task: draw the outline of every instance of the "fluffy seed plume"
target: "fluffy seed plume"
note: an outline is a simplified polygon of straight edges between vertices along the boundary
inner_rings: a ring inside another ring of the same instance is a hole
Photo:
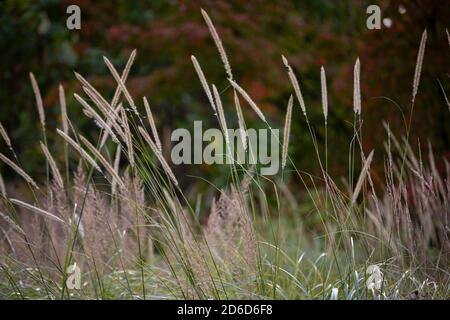
[[[84,112],[87,116],[91,118],[94,116],[97,123],[104,131],[101,146],[106,142],[110,134],[114,141],[118,141],[116,136],[111,129],[114,128],[121,138],[125,139],[125,135],[122,129],[118,123],[120,120],[119,112],[121,105],[118,106],[115,110],[98,94],[93,91],[88,87],[83,86],[82,88],[89,97],[94,101],[95,105],[99,108],[106,120],[104,121],[97,115],[92,111],[93,109],[86,103],[84,99],[84,103],[80,102],[83,106],[88,105],[85,108]],[[80,97],[78,96],[77,100],[80,100]],[[101,119],[98,121],[99,117]]]
[[[305,104],[300,88],[297,78],[294,73],[286,58],[282,55],[282,59],[284,64],[288,70],[288,75],[293,86],[297,99],[298,100],[303,113],[306,117],[306,108]]]
[[[129,126],[128,120],[125,109],[121,107],[122,120],[122,124],[124,128],[125,134],[125,143],[127,147],[127,151],[129,163],[130,163],[131,167],[134,167],[135,164],[134,155],[133,145],[131,132]]]
[[[122,92],[121,87],[118,85],[110,105],[113,112],[112,115],[115,115],[114,119],[108,118],[107,121],[108,126],[113,126],[117,130],[119,134],[124,140],[125,136],[120,131],[120,127],[117,126],[115,120],[121,120],[118,116],[121,106],[116,108],[117,103],[118,104],[121,92]],[[136,56],[136,48],[131,53],[126,65],[122,73],[121,79],[124,85],[128,77],[129,72]],[[101,150],[104,145],[109,137],[109,132],[105,131],[102,138],[100,145]]]
[[[62,131],[59,129],[57,129],[57,133],[67,142],[76,150],[77,150],[80,155],[99,172],[102,173],[101,169],[93,158],[76,142]]]
[[[3,126],[1,122],[0,123],[0,134],[5,142],[9,148],[10,149],[12,150],[12,146],[11,141],[7,133],[7,132]]]
[[[2,176],[0,172],[0,192],[2,196],[6,197],[6,190],[4,181]]]
[[[99,92],[94,89],[91,89],[94,87],[88,87],[83,85],[82,87],[83,91],[87,94],[102,112],[106,118],[111,120],[115,123],[116,118],[118,117],[118,113],[109,104],[100,94]]]
[[[107,57],[103,57],[105,63],[108,68],[122,91],[129,104],[135,113],[136,114],[138,114],[137,108],[129,92],[115,68],[112,64],[108,59]]]
[[[16,199],[10,199],[10,200],[12,203],[29,210],[35,213],[42,215],[51,219],[52,220],[62,223],[65,221],[49,212],[29,204],[20,200]]]
[[[439,79],[438,82],[438,83],[440,87],[443,94],[444,98],[450,112],[450,102],[448,98],[444,88],[443,87],[441,82],[440,81]]]
[[[109,117],[107,119],[107,123],[108,127],[113,126],[121,138],[125,141],[126,139],[125,134],[123,131],[121,126],[117,124],[117,122],[113,119]],[[109,132],[105,130],[100,144],[100,150],[104,145],[109,137]],[[119,115],[121,110],[122,106],[123,105],[119,104],[114,111],[114,115],[115,114]],[[120,117],[118,117],[117,120],[120,120]],[[111,116],[113,116],[112,113]]]
[[[141,134],[146,141],[149,145],[161,164],[166,173],[174,183],[177,187],[178,186],[178,182],[176,178],[168,164],[164,158],[162,154],[158,149],[146,131],[140,126],[139,125],[138,129]]]
[[[66,104],[65,93],[62,84],[60,84],[59,87],[59,98],[61,111],[62,121],[62,125],[64,133],[68,134],[69,125],[68,124],[68,118]]]
[[[291,126],[292,113],[293,101],[293,96],[291,95],[289,99],[288,104],[285,120],[284,132],[283,137],[282,160],[282,167],[283,169],[286,165],[288,152],[289,139]]]
[[[366,177],[369,171],[371,162],[372,162],[373,157],[374,153],[374,150],[372,150],[365,162],[359,177],[353,193],[352,199],[352,203],[355,203],[358,197],[361,190]]]
[[[30,72],[29,74],[32,86],[33,91],[35,96],[36,103],[40,121],[43,128],[45,129],[46,123],[45,116],[42,99],[39,87],[37,82],[33,73]]]
[[[412,103],[414,103],[418,90],[420,79],[423,61],[426,44],[427,38],[427,33],[426,29],[425,29],[422,35],[416,64],[414,78],[413,82]]]
[[[229,79],[233,80],[233,77],[230,64],[229,63],[228,58],[225,51],[220,38],[210,18],[206,12],[205,10],[201,9],[201,12],[210,32],[213,39],[219,52],[220,56]]]
[[[43,152],[51,169],[54,178],[59,187],[63,190],[64,186],[63,180],[55,161],[48,149],[45,145],[44,143],[40,142],[40,145]]]
[[[124,188],[125,186],[118,174],[114,169],[98,150],[84,137],[80,135],[79,137],[80,139],[83,143],[94,155],[100,162],[105,168],[108,173],[112,176],[113,180],[114,181],[115,181],[119,184],[121,188]]]
[[[360,62],[359,57],[356,61],[354,68],[354,91],[353,93],[354,113],[360,115],[361,113],[361,103],[360,82]]]
[[[137,53],[136,49],[134,49],[131,53],[129,58],[124,69],[122,73],[121,79],[123,84],[125,84],[129,74],[129,72],[134,61]],[[120,85],[117,86],[117,87],[111,103],[111,107],[114,108],[117,104],[119,100],[120,96],[120,94],[122,91]]]
[[[150,126],[156,145],[157,146],[159,151],[162,152],[162,146],[158,133],[150,107],[146,97],[144,95],[143,99],[145,108]]]
[[[216,109],[210,89],[208,83],[202,70],[196,58],[192,54],[191,58],[194,68],[198,76],[202,86],[213,109],[215,112],[216,110]]]
[[[75,93],[74,96],[77,101],[82,105],[84,109],[84,113],[89,117],[94,119],[94,120],[98,126],[106,131],[110,134],[114,141],[118,141],[116,136],[113,132],[111,128],[102,118],[82,97]]]
[[[119,168],[121,156],[121,147],[122,146],[118,145],[116,150],[114,164],[114,172],[119,173]],[[116,193],[116,187],[118,182],[113,176],[113,180],[111,184],[111,191],[113,195]]]
[[[450,34],[447,28],[446,31],[446,32],[448,40],[449,45],[450,47]]]
[[[325,122],[327,121],[328,111],[328,101],[327,94],[326,75],[323,66],[321,68],[321,86],[322,102],[323,112],[325,120]]]
[[[106,103],[106,101],[96,89],[86,80],[83,76],[76,72],[74,72],[75,75],[77,79],[81,84],[82,86],[87,88],[98,97],[98,98]]]
[[[9,224],[12,229],[23,235],[25,235],[25,233],[21,227],[16,223],[15,223],[13,219],[12,219],[7,215],[3,213],[0,210],[0,218],[1,218]]]
[[[213,84],[212,86],[216,104],[219,121],[225,136],[225,141],[227,145],[229,145],[229,141],[228,130],[225,117],[220,95],[215,85]]]
[[[5,156],[4,155],[0,153],[0,159],[18,174],[25,180],[33,186],[34,188],[39,189],[39,188],[34,180],[17,165]]]
[[[112,108],[99,92],[85,79],[79,74],[75,72],[75,75],[82,85],[82,87],[85,92],[95,103],[107,118],[116,117],[118,116],[116,111]]]
[[[245,122],[241,106],[240,105],[239,97],[237,95],[236,91],[234,91],[234,98],[237,116],[238,118],[238,122],[240,133],[240,135],[244,150],[245,152],[247,149],[247,136],[245,128]]]
[[[264,115],[257,105],[245,91],[244,89],[239,86],[236,82],[230,79],[229,80],[229,81],[234,88],[238,91],[251,107],[262,121],[265,122],[267,122]]]

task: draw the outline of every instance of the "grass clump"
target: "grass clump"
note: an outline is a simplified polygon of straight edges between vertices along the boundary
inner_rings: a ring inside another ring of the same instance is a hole
[[[28,183],[29,192],[18,196],[5,187],[1,178],[0,223],[0,297],[7,299],[328,299],[394,299],[449,298],[449,267],[450,165],[445,161],[445,170],[438,170],[431,147],[426,161],[412,151],[409,142],[410,124],[404,139],[399,141],[386,125],[386,145],[367,152],[362,148],[362,118],[360,84],[360,60],[356,62],[354,72],[354,133],[349,145],[349,177],[344,183],[335,182],[328,171],[327,140],[324,150],[319,150],[313,125],[309,121],[299,82],[286,57],[282,58],[294,91],[288,102],[282,146],[282,173],[275,178],[259,175],[257,165],[238,166],[234,161],[229,167],[229,186],[216,188],[216,198],[207,204],[185,192],[164,156],[164,149],[147,99],[143,97],[143,105],[137,105],[126,87],[126,81],[136,54],[134,50],[121,76],[106,57],[104,61],[118,85],[111,103],[81,75],[76,74],[86,96],[74,94],[86,115],[98,125],[98,134],[92,139],[86,138],[73,126],[67,114],[63,87],[59,89],[63,125],[58,134],[63,144],[63,158],[51,154],[46,136],[45,116],[39,89],[34,76],[30,74],[43,131],[42,151],[47,163],[47,181],[38,184],[23,170],[9,138],[2,126],[1,134],[10,149],[12,158],[0,153],[0,159]],[[294,95],[311,136],[322,176],[314,176],[297,168],[288,151],[290,127],[295,115]],[[228,57],[211,20],[203,9],[202,13],[217,46],[233,91],[240,131],[247,127],[240,103],[241,96],[267,127],[272,128],[259,107],[233,77]],[[227,130],[226,117],[218,88],[208,83],[197,59],[192,55],[194,67],[222,130]],[[417,61],[410,118],[418,90],[426,40],[424,31]],[[69,268],[75,264],[81,269],[80,289],[68,288]],[[327,127],[328,109],[325,69],[321,67],[321,82],[325,132]],[[384,183],[372,181],[371,166],[374,161],[382,161],[384,153]],[[306,197],[300,202],[290,189],[288,176],[299,181],[304,187]],[[206,221],[200,221],[200,209],[209,207]],[[244,135],[240,141],[247,153],[251,152]],[[60,172],[56,159],[64,159],[64,173]],[[147,129],[145,117],[146,113],[151,135]]]

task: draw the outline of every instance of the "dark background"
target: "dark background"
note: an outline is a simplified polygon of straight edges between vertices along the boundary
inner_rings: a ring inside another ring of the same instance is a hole
[[[445,31],[450,17],[450,1],[366,1],[362,0],[348,1],[314,0],[298,1],[73,1],[39,0],[29,1],[7,0],[0,3],[0,120],[7,129],[20,156],[25,170],[34,175],[45,175],[45,161],[39,147],[42,134],[28,74],[31,70],[38,80],[44,101],[51,150],[58,153],[61,140],[56,137],[55,128],[61,127],[58,97],[58,84],[62,82],[66,91],[69,116],[76,126],[92,137],[98,129],[83,115],[72,94],[81,90],[72,72],[76,71],[84,76],[107,97],[112,97],[116,84],[102,60],[103,55],[108,56],[118,70],[122,70],[132,49],[137,48],[137,57],[126,86],[139,103],[144,94],[149,99],[166,152],[170,151],[169,144],[171,130],[180,127],[192,128],[194,120],[204,120],[211,127],[217,124],[191,63],[190,54],[197,57],[208,79],[222,91],[229,127],[237,127],[232,96],[221,61],[200,12],[201,7],[209,13],[223,41],[236,79],[256,101],[274,127],[282,128],[288,97],[293,91],[281,59],[281,54],[286,55],[300,80],[308,114],[321,144],[324,139],[320,86],[320,66],[324,65],[327,73],[329,100],[329,137],[330,171],[336,176],[345,175],[348,167],[348,145],[352,134],[353,110],[352,103],[354,62],[359,55],[361,62],[361,75],[364,148],[369,151],[373,148],[381,149],[386,136],[381,122],[387,120],[398,137],[406,133],[402,115],[409,114],[415,64],[422,31],[427,28],[428,38],[420,87],[415,106],[411,141],[415,149],[420,141],[423,153],[427,151],[427,139],[431,141],[437,158],[450,155],[449,126],[450,114],[438,81],[450,95],[450,80],[449,75],[450,49]],[[318,167],[309,134],[296,101],[294,112],[290,151],[299,169],[314,172]],[[185,174],[197,174],[219,183],[227,177],[216,166],[175,167],[179,179],[189,179]],[[366,7],[376,3],[382,8],[382,18],[391,18],[392,26],[369,31],[366,26]],[[70,31],[66,27],[66,7],[74,3],[81,7],[81,30]],[[243,105],[246,120],[251,123],[259,122],[248,105]],[[14,175],[2,170],[5,179],[11,179]],[[6,146],[2,142],[0,152],[8,154]],[[381,168],[383,158],[379,157],[376,164]],[[401,14],[401,6],[407,11]]]

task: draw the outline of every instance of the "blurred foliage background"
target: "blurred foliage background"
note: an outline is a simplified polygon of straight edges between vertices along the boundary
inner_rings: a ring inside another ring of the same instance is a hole
[[[427,27],[428,37],[422,79],[414,112],[412,141],[414,146],[420,145],[426,152],[427,138],[431,141],[437,157],[448,156],[450,151],[449,126],[450,114],[438,81],[450,95],[450,49],[445,31],[450,15],[449,2],[440,0],[390,1],[334,1],[330,0],[278,1],[168,1],[6,0],[0,3],[0,120],[9,132],[26,170],[34,175],[45,174],[45,162],[38,143],[42,136],[28,74],[31,70],[38,80],[44,100],[51,149],[56,151],[60,144],[54,129],[61,126],[58,97],[58,83],[65,86],[69,114],[74,124],[94,136],[97,128],[83,116],[72,94],[81,90],[72,72],[77,71],[88,79],[107,97],[112,97],[116,85],[101,57],[108,56],[118,69],[122,70],[131,51],[136,47],[138,55],[126,85],[137,102],[145,95],[150,100],[166,153],[170,152],[170,131],[181,126],[192,130],[194,120],[204,120],[204,128],[218,126],[191,63],[190,57],[193,53],[199,61],[209,81],[222,91],[229,127],[237,127],[232,96],[221,61],[200,12],[201,7],[209,13],[222,39],[237,80],[256,101],[274,126],[282,128],[288,97],[293,91],[281,59],[281,53],[287,57],[300,79],[308,113],[320,143],[324,140],[320,85],[320,66],[324,65],[327,73],[329,98],[329,139],[330,171],[336,176],[345,175],[348,167],[348,146],[352,133],[353,64],[359,55],[361,61],[364,129],[364,147],[368,150],[376,147],[380,152],[386,135],[381,124],[383,119],[389,122],[394,132],[399,135],[406,133],[401,113],[407,116],[410,109],[413,75],[421,34]],[[310,137],[299,108],[296,103],[291,137],[290,152],[299,169],[314,172],[319,169]],[[187,185],[193,180],[187,175],[199,175],[220,184],[228,176],[215,166],[174,167],[180,180]],[[382,19],[386,18],[381,30],[367,30],[366,25],[366,7],[377,3],[382,9]],[[81,30],[70,31],[66,27],[66,9],[72,3],[81,7]],[[259,123],[249,106],[243,104],[246,121]],[[2,168],[5,178],[14,177]],[[8,150],[2,143],[0,151],[6,154]],[[382,167],[382,156],[376,162]]]

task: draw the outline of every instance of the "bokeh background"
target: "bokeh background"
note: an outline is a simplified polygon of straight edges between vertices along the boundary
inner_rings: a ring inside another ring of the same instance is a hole
[[[450,18],[450,2],[438,0],[392,1],[334,1],[330,0],[278,1],[109,1],[5,0],[0,3],[0,120],[7,129],[22,160],[23,167],[33,175],[45,175],[45,160],[39,148],[42,135],[28,74],[31,70],[38,80],[44,100],[51,149],[57,151],[60,141],[55,134],[55,127],[61,127],[57,85],[62,82],[66,91],[69,116],[77,127],[93,137],[97,129],[83,114],[72,93],[82,91],[72,72],[76,71],[84,76],[106,96],[111,98],[116,85],[101,57],[108,56],[118,69],[122,70],[131,51],[137,48],[137,57],[126,86],[138,102],[143,96],[148,96],[164,144],[169,147],[171,130],[180,127],[192,128],[194,120],[205,120],[204,127],[217,127],[217,123],[192,66],[190,57],[193,53],[198,59],[209,81],[217,85],[223,96],[229,127],[237,127],[232,96],[221,61],[200,12],[202,7],[209,13],[221,37],[230,60],[235,77],[254,99],[275,127],[283,127],[286,104],[292,88],[281,59],[281,53],[287,57],[301,82],[308,113],[320,144],[324,139],[320,85],[320,67],[324,65],[327,73],[329,98],[329,139],[330,171],[336,176],[345,175],[348,167],[348,146],[352,133],[353,64],[358,56],[361,60],[364,130],[364,148],[381,148],[386,136],[381,121],[387,120],[398,137],[405,133],[403,115],[407,116],[410,109],[413,75],[421,35],[424,29],[429,31],[421,82],[414,112],[412,137],[413,147],[417,149],[419,140],[424,153],[427,149],[427,139],[431,141],[437,158],[450,156],[450,115],[440,84],[450,96],[450,49],[445,30]],[[314,172],[319,169],[309,134],[296,103],[291,140],[290,151],[299,169]],[[220,184],[227,176],[219,166],[205,166],[174,167],[177,176],[185,185],[199,180],[189,176],[199,175]],[[366,25],[366,7],[377,3],[382,9],[382,30],[367,30]],[[75,3],[81,7],[81,30],[66,29],[66,7]],[[259,123],[248,105],[243,105],[246,120],[250,123]],[[11,179],[14,175],[1,166],[4,179]],[[6,145],[0,144],[0,152],[7,153]],[[382,157],[376,162],[382,167]]]

